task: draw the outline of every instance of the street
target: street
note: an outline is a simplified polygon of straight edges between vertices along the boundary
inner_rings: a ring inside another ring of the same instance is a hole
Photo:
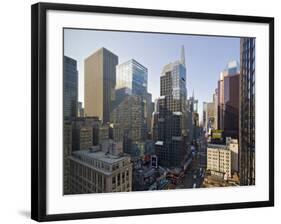
[[[197,146],[194,158],[191,164],[187,169],[184,176],[182,184],[178,185],[177,187],[178,189],[193,188],[200,188],[204,180],[205,173],[207,164],[206,147],[207,142],[204,136],[201,136],[197,141]]]

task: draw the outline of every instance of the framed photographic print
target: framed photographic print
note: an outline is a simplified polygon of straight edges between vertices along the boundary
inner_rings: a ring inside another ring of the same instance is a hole
[[[274,18],[143,9],[45,3],[39,3],[32,6],[32,202],[31,215],[33,220],[44,221],[168,213],[274,206]]]

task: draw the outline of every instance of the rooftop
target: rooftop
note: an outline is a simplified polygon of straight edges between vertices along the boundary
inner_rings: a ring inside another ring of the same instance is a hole
[[[208,144],[207,147],[208,148],[225,149],[227,150],[228,149],[226,145],[222,144]]]
[[[76,157],[82,157],[91,159],[96,160],[97,160],[110,164],[116,163],[128,158],[130,157],[125,154],[115,155],[102,151],[96,151],[84,150],[81,150],[73,152],[73,156]]]

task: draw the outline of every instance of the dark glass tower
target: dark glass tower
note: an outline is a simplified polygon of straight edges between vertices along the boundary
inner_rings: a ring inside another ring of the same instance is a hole
[[[66,56],[64,56],[64,62],[63,71],[64,69],[63,76],[63,109],[64,119],[76,118],[77,114],[78,92],[78,77],[77,64],[76,60]]]
[[[156,140],[155,146],[160,165],[168,167],[178,167],[182,166],[187,150],[187,141],[188,135],[187,124],[188,126],[187,117],[187,105],[186,72],[184,53],[184,48],[182,48],[181,59],[175,62],[167,64],[163,69],[160,79],[160,97],[157,102],[158,108],[155,114],[156,115],[154,121],[154,140]]]
[[[240,63],[241,67],[240,86],[240,132],[239,163],[240,185],[255,185],[255,38],[241,38],[240,43]]]

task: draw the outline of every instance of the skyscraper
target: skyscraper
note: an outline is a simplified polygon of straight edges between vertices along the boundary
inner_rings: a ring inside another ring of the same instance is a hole
[[[213,95],[214,109],[214,122],[213,126],[216,131],[218,128],[218,90],[216,87],[215,92]]]
[[[64,143],[63,148],[63,185],[64,185],[63,192],[64,190],[63,194],[68,194],[70,191],[70,165],[69,156],[71,156],[72,150],[72,123],[70,122],[64,122],[63,131],[63,139]]]
[[[231,137],[237,139],[239,136],[239,90],[240,92],[239,85],[239,80],[240,74],[239,69],[239,65],[237,61],[230,61],[227,66],[225,70],[222,71],[220,75],[220,79],[218,82],[218,129],[223,130],[226,137]]]
[[[118,56],[114,54],[105,48],[101,48],[89,57],[85,59],[85,90],[85,116],[97,116],[103,122],[109,122],[110,118],[110,113],[112,109],[112,104],[115,99],[116,72],[116,66],[118,63]]]
[[[137,95],[141,96],[146,97],[147,91],[147,82],[148,72],[147,68],[140,64],[140,63],[133,59],[130,60],[121,64],[116,67],[116,90],[124,88],[128,88],[129,90],[129,95]]]
[[[123,138],[123,151],[132,155],[136,155],[134,151],[132,151],[132,147],[134,144],[136,145],[144,140],[145,140],[146,128],[144,116],[144,104],[141,96],[134,95],[130,95],[123,100],[111,113],[111,122],[116,125],[118,125],[122,134]]]
[[[188,116],[187,117],[189,136],[189,141],[191,142],[197,138],[197,135],[196,130],[198,125],[197,122],[198,105],[198,101],[194,96],[194,89],[192,95],[187,101],[187,112]]]
[[[180,60],[168,64],[164,66],[160,79],[160,97],[157,101],[158,112],[156,110],[157,115],[153,121],[157,123],[152,126],[157,129],[153,135],[153,137],[156,141],[155,146],[157,155],[159,159],[159,165],[170,167],[178,167],[182,166],[187,152],[187,140],[188,136],[187,123],[187,100],[186,77],[186,70],[184,52],[184,48],[182,47]]]
[[[239,135],[240,139],[239,148],[239,163],[240,185],[255,185],[255,38],[240,38],[240,64],[241,68],[240,85],[240,128]]]
[[[77,114],[78,112],[77,116],[80,117],[84,117],[84,109],[82,105],[82,102],[78,102],[77,108],[78,106],[77,111],[78,109]]]
[[[63,109],[64,119],[76,118],[77,114],[78,92],[78,77],[77,64],[76,60],[66,56],[64,56],[63,77]]]
[[[84,122],[84,119],[79,119],[72,122],[72,152],[86,149],[90,148],[93,144],[93,127],[92,127]]]
[[[146,119],[147,127],[147,131],[149,134],[150,136],[151,134],[151,126],[152,118],[152,114],[154,110],[154,106],[152,102],[152,95],[151,93],[147,93],[146,104],[147,114]]]
[[[140,96],[142,101],[143,106],[142,109],[144,110],[142,113],[146,121],[145,123],[147,131],[150,131],[151,127],[152,105],[152,95],[147,92],[147,86],[148,72],[147,68],[135,60],[131,59],[117,66],[116,84],[116,101],[115,106],[118,106],[122,101],[126,99],[126,97],[131,95]]]

